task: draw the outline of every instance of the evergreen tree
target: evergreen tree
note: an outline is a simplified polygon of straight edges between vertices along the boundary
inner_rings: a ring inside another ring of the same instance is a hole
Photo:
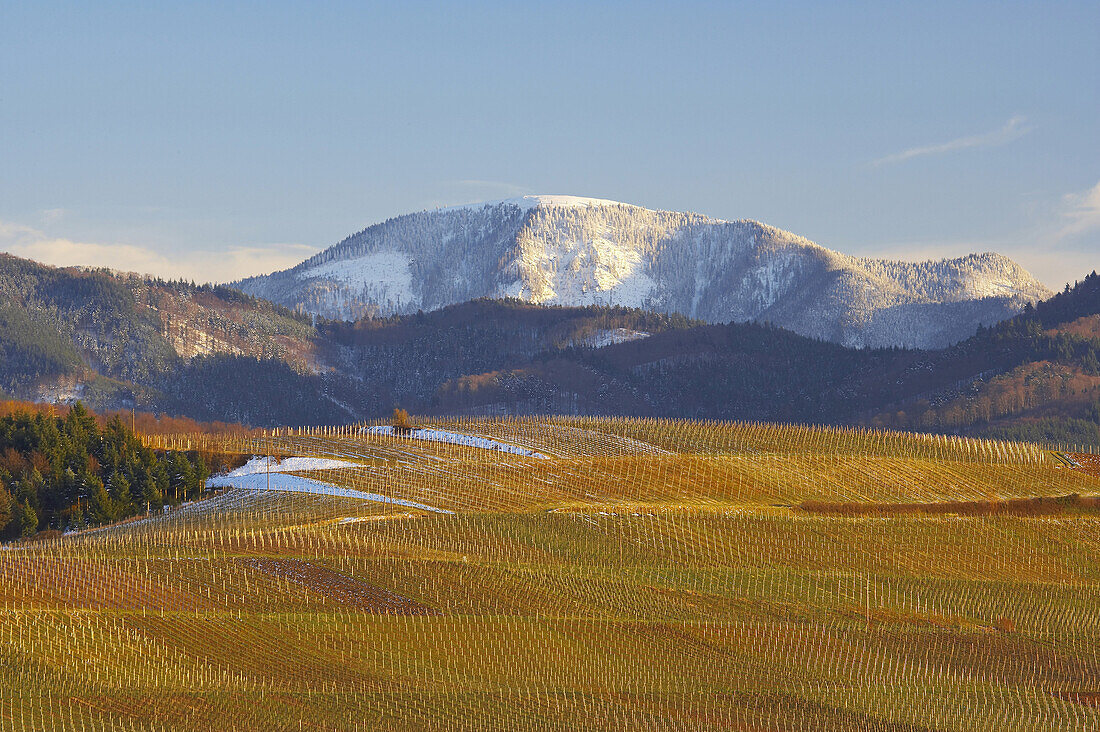
[[[94,523],[108,523],[117,520],[120,516],[114,503],[102,482],[95,478],[89,488],[89,511]]]
[[[26,498],[18,507],[17,518],[19,531],[19,535],[25,538],[35,534],[38,526],[38,518],[36,513]]]
[[[133,502],[130,487],[130,482],[122,472],[115,472],[110,479],[110,488],[109,492],[117,513],[121,515],[132,515],[137,510]]]
[[[72,508],[69,513],[69,528],[72,530],[79,531],[85,527],[85,520],[84,511],[80,503],[78,501]]]
[[[0,480],[0,529],[8,525],[12,517],[12,508],[13,500],[11,494]]]

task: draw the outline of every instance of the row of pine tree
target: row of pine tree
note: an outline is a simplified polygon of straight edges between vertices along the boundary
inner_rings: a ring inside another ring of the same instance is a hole
[[[202,490],[209,470],[201,454],[174,451],[161,453],[145,447],[117,415],[101,428],[94,415],[77,402],[64,416],[25,412],[0,417],[0,536],[5,539],[28,537],[46,529],[71,530],[112,522],[196,497]]]

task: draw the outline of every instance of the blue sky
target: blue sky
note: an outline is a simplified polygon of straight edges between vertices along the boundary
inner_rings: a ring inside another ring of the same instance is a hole
[[[916,259],[991,250],[1010,254],[1055,289],[1100,267],[1100,11],[1099,3],[570,3],[564,2],[344,3],[60,3],[0,1],[0,249],[57,264],[99,264],[214,282],[285,267],[371,223],[418,209],[531,193],[569,193],[730,218],[756,218],[843,252]]]

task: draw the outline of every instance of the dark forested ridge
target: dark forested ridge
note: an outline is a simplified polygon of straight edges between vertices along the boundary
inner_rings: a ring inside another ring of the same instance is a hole
[[[42,530],[78,529],[114,521],[197,497],[208,474],[208,458],[196,453],[172,452],[158,453],[144,447],[127,425],[117,416],[101,423],[78,402],[61,417],[38,411],[17,411],[0,417],[0,538],[8,539],[32,536]]]
[[[426,410],[439,386],[449,379],[526,363],[539,354],[561,351],[614,328],[647,333],[699,325],[685,318],[622,308],[576,308],[540,307],[518,302],[476,301],[429,313],[351,323],[318,321],[233,290],[95,271],[54,268],[0,254],[0,294],[9,305],[10,317],[0,308],[0,391],[17,398],[50,401],[83,400],[97,409],[128,408],[257,425],[330,423],[380,416],[399,403]]]
[[[318,370],[311,356],[317,334],[309,318],[227,288],[68,268],[53,268],[0,253],[0,392],[13,397],[38,401],[70,401],[79,398],[98,409],[125,408],[184,415],[209,420],[256,423],[272,420],[270,391],[261,397],[253,385],[286,390],[280,401],[296,407],[304,400],[317,401],[307,374]],[[312,409],[299,416],[316,419],[337,417],[336,411]],[[238,394],[236,410],[223,398]],[[211,401],[220,401],[230,407],[208,408]],[[285,408],[280,416],[291,416],[295,413]]]
[[[1094,272],[1081,282],[1011,319],[980,331],[973,337],[950,348],[923,355],[918,368],[904,372],[898,395],[880,408],[870,423],[895,428],[980,434],[991,437],[1100,445],[1100,277]]]
[[[893,349],[848,349],[832,343],[810,340],[768,325],[711,325],[669,330],[643,339],[596,349],[574,348],[539,355],[520,367],[450,379],[433,395],[430,410],[479,414],[569,412],[725,419],[756,419],[839,424],[864,424],[882,427],[1100,445],[1100,278],[1093,274],[1053,298],[949,348],[936,351]]]
[[[875,426],[1095,444],[1100,442],[1100,279],[1095,275],[1022,313],[943,350],[852,349],[762,324],[707,325],[684,318],[619,307],[542,307],[518,301],[478,300],[425,313],[349,322],[314,320],[228,289],[48,267],[0,255],[0,392],[41,401],[81,398],[98,409],[125,408],[257,425],[337,423],[385,416],[397,405],[419,413],[514,414],[560,413],[767,420]]]

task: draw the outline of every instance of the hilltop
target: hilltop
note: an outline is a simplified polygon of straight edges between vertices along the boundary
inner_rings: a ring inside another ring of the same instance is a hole
[[[944,347],[972,335],[979,325],[991,325],[1019,312],[1025,304],[1049,297],[1051,292],[1013,261],[994,252],[920,263],[853,257],[833,251],[792,233],[752,220],[727,221],[697,214],[653,210],[614,201],[568,196],[530,196],[403,215],[366,228],[288,270],[235,282],[234,288],[324,318],[352,320],[430,310],[479,298],[517,298],[533,303],[571,306],[616,305],[682,315],[714,324],[765,320],[803,335],[851,346]]]

